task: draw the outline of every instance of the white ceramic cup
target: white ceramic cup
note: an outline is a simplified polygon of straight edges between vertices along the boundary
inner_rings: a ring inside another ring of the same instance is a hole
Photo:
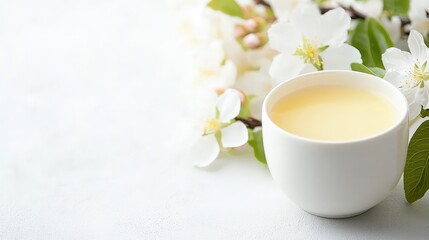
[[[290,199],[304,210],[314,215],[331,218],[340,218],[354,216],[366,211],[382,201],[397,184],[403,172],[406,158],[408,139],[408,106],[407,101],[401,92],[395,87],[383,79],[367,74],[350,71],[323,71],[298,76],[284,82],[276,87],[267,95],[263,104],[262,116],[263,134],[265,152],[269,169],[275,181]],[[350,141],[325,141],[306,138],[294,135],[277,126],[270,118],[269,114],[275,104],[282,98],[298,90],[314,86],[330,86],[328,85],[356,87],[368,90],[386,98],[397,109],[398,117],[393,126],[376,135]]]

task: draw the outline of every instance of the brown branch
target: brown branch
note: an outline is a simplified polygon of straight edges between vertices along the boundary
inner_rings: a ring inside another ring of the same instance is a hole
[[[352,7],[347,7],[343,5],[340,4],[339,7],[343,8],[344,10],[348,12],[348,13],[352,19],[361,19],[363,20],[367,18],[367,16],[363,13],[358,11]],[[271,5],[265,0],[253,0],[256,5],[261,5],[267,7],[271,7]],[[401,22],[401,27],[403,27],[411,23],[410,19],[406,18],[400,18]],[[333,9],[334,8],[331,8],[319,6],[319,8],[322,14],[323,14]],[[426,12],[428,17],[429,17],[429,12]]]
[[[261,121],[257,119],[251,117],[247,118],[243,118],[237,117],[236,120],[239,121],[243,122],[246,126],[247,128],[252,129],[256,128],[257,127],[261,127],[262,125]]]
[[[347,11],[351,18],[354,19],[361,19],[363,20],[367,18],[368,16],[358,11],[352,7],[347,7],[343,5],[340,5],[340,7]],[[410,24],[411,21],[407,18],[400,18],[401,22],[401,27]],[[320,7],[321,13],[323,14],[333,9],[333,8]]]
[[[271,7],[269,3],[267,1],[263,0],[254,0],[254,3],[257,5],[261,5],[267,7]]]

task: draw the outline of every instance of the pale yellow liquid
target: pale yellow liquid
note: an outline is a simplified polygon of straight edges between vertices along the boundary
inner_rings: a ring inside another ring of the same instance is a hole
[[[280,127],[289,132],[296,135],[312,139],[334,141],[343,141],[359,139],[375,135],[383,131],[392,126],[397,118],[396,110],[388,100],[369,91],[357,88],[332,86],[323,86],[304,89],[291,94],[285,97],[275,104],[270,114],[271,119]]]

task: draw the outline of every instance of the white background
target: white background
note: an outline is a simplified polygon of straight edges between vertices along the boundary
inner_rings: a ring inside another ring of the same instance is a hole
[[[171,15],[159,1],[130,0],[102,1],[89,0],[57,1],[3,0],[0,5],[0,239],[257,239],[429,239],[429,196],[410,206],[405,201],[401,182],[387,199],[368,212],[355,218],[336,220],[315,217],[302,211],[289,201],[274,185],[266,167],[257,163],[246,150],[240,157],[229,156],[218,160],[209,168],[203,170],[192,168],[182,149],[189,145],[179,130],[183,129],[179,99],[176,93],[180,83],[181,57],[175,51]]]

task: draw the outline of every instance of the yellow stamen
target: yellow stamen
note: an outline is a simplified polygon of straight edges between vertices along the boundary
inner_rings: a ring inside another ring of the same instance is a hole
[[[407,79],[407,80],[404,81],[404,85],[408,87],[409,88],[413,88],[419,86],[423,86],[425,79],[425,73],[423,69],[417,65],[416,64],[411,72],[410,70],[411,79],[412,77],[411,81]]]
[[[204,129],[204,134],[209,134],[214,133],[220,130],[221,128],[221,124],[219,120],[215,118],[211,118],[206,121]]]
[[[304,62],[307,63],[311,63],[315,68],[319,70],[323,70],[323,63],[320,56],[320,52],[324,50],[323,49],[321,50],[319,45],[315,42],[305,37],[303,39],[302,46],[296,49],[295,55],[303,57]]]

